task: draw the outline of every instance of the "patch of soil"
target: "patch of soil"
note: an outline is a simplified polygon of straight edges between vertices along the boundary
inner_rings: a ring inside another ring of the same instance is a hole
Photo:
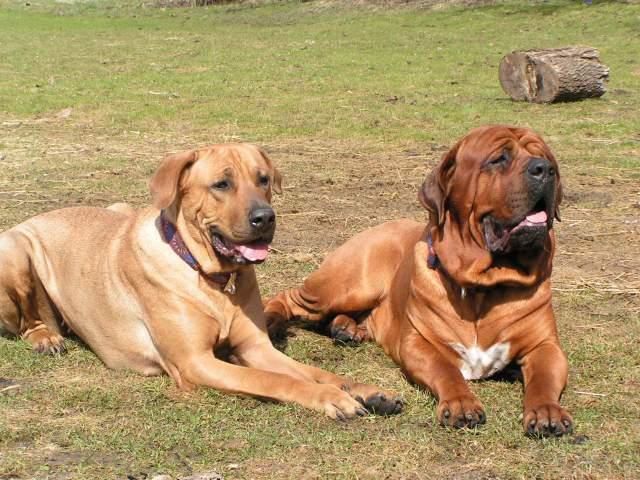
[[[78,477],[72,473],[67,473],[74,465],[78,465],[95,463],[101,465],[121,465],[125,463],[125,459],[115,455],[85,451],[70,450],[59,445],[51,444],[36,447],[31,443],[25,443],[19,444],[15,443],[8,446],[8,449],[15,451],[22,451],[21,456],[25,464],[38,465],[40,469],[47,472],[46,478],[58,480],[64,480]],[[26,478],[16,473],[16,478]]]

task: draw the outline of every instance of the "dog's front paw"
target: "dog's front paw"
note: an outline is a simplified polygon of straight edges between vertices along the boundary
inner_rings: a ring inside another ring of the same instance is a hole
[[[528,436],[540,438],[545,437],[558,437],[572,433],[573,421],[571,415],[557,403],[550,403],[548,404],[541,404],[525,411],[523,421],[525,432]]]
[[[322,411],[329,417],[337,420],[344,421],[360,416],[364,416],[368,413],[359,402],[346,392],[333,385],[318,385],[320,391],[315,402],[317,406],[315,408]]]
[[[437,408],[437,416],[440,423],[444,426],[456,428],[473,428],[486,422],[486,415],[480,401],[473,394],[467,394],[454,397],[441,399]]]
[[[343,389],[364,406],[369,411],[376,414],[386,416],[401,413],[404,407],[404,402],[400,396],[392,392],[382,390],[375,386],[371,385],[357,383],[343,386]]]

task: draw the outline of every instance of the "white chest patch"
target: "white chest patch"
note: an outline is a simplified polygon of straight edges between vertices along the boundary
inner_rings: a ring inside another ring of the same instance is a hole
[[[510,342],[493,344],[489,349],[483,350],[475,346],[468,348],[461,344],[453,343],[448,344],[460,355],[461,364],[460,369],[465,379],[470,380],[480,379],[489,377],[504,368],[510,361],[509,354]]]

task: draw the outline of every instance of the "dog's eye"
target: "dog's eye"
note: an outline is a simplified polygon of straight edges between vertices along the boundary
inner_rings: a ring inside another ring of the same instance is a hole
[[[269,177],[265,175],[261,175],[259,178],[259,184],[262,186],[268,186],[270,181]]]
[[[495,167],[508,164],[509,158],[508,152],[504,151],[502,154],[495,158],[485,163],[489,167]]]
[[[228,190],[230,187],[230,182],[227,180],[222,180],[211,184],[211,188],[217,190],[223,190],[221,191]]]

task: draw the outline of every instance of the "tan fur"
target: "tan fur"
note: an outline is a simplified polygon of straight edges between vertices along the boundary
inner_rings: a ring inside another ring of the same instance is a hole
[[[485,355],[494,351],[497,370],[509,361],[517,361],[522,367],[525,385],[524,406],[524,425],[527,432],[558,435],[569,431],[572,417],[557,403],[567,379],[567,361],[559,346],[551,301],[550,274],[555,241],[553,231],[549,231],[543,249],[534,255],[527,251],[498,258],[487,250],[480,225],[482,217],[489,213],[505,218],[512,217],[526,195],[523,174],[532,158],[541,157],[551,162],[556,172],[556,208],[562,196],[555,158],[543,140],[530,130],[510,127],[490,126],[474,130],[450,150],[428,177],[420,191],[420,201],[431,213],[428,226],[409,220],[392,221],[360,233],[329,255],[319,269],[309,276],[301,288],[282,292],[267,302],[266,310],[273,328],[294,317],[328,322],[334,334],[355,341],[371,338],[380,344],[412,381],[432,391],[438,399],[438,417],[443,424],[454,426],[473,426],[484,421],[484,409],[463,378],[464,355]],[[488,173],[484,163],[507,147],[513,157],[507,169],[497,175]],[[432,270],[427,264],[429,233],[441,267]],[[486,376],[494,371],[488,366],[478,375]]]
[[[167,372],[183,390],[202,385],[233,393],[245,394],[297,403],[341,420],[363,414],[363,403],[384,413],[396,413],[403,404],[391,394],[294,361],[272,347],[267,335],[263,310],[253,265],[240,266],[218,258],[211,245],[207,228],[214,223],[233,241],[240,242],[248,238],[247,214],[254,202],[271,202],[271,190],[281,190],[281,177],[269,158],[257,147],[244,144],[223,144],[170,156],[159,167],[150,184],[156,207],[135,210],[123,203],[106,209],[82,207],[58,210],[42,214],[0,234],[0,325],[31,342],[36,351],[58,353],[62,348],[62,334],[66,327],[79,336],[109,368],[127,368],[148,376]],[[222,286],[189,267],[164,240],[160,227],[160,207],[176,226],[183,239],[206,273],[236,272],[236,294],[225,292]],[[226,193],[214,192],[210,185],[222,177],[232,179],[232,188]],[[215,348],[231,350],[234,365],[213,356]],[[259,182],[259,175],[271,179],[266,185]]]
[[[128,204],[123,202],[118,202],[107,207],[108,210],[110,210],[121,213],[125,215],[131,215],[135,213],[135,209]]]

